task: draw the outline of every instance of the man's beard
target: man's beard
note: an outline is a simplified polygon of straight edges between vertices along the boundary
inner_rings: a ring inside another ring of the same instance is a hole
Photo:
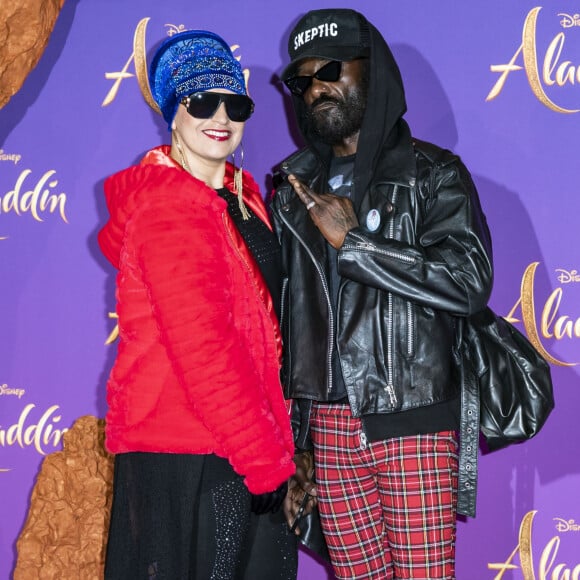
[[[307,123],[322,142],[332,146],[340,144],[347,138],[357,133],[361,128],[366,106],[367,92],[364,86],[359,85],[342,100],[322,95],[307,109],[306,116]],[[333,108],[326,108],[317,111],[316,106],[326,102],[335,104]]]

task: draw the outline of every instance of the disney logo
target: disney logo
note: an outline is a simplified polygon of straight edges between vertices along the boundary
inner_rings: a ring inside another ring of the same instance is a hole
[[[556,269],[556,272],[559,272],[558,277],[557,276],[559,282],[564,284],[567,283],[580,282],[580,275],[577,270],[573,270],[569,271],[562,269]]]
[[[562,28],[571,28],[575,26],[580,26],[580,14],[571,15],[564,13],[558,13],[558,16],[562,16],[562,20],[560,22]]]
[[[20,399],[25,393],[25,389],[16,388],[12,388],[8,386],[9,385],[5,383],[0,385],[0,396],[15,396]]]
[[[171,24],[167,24],[165,25],[168,29],[167,34],[168,36],[172,36],[179,33],[184,31],[186,27],[182,24],[179,25],[179,26]]]
[[[576,524],[574,519],[566,520],[559,518],[553,518],[556,523],[556,530],[559,532],[576,532],[580,531],[580,525]]]
[[[18,164],[22,157],[20,154],[8,153],[7,153],[2,149],[0,149],[0,161],[10,161],[14,163],[15,165]]]

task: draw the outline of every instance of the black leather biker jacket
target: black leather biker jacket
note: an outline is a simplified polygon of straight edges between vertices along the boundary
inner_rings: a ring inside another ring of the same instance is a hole
[[[381,175],[380,166],[357,212],[360,225],[349,232],[338,254],[338,270],[342,278],[337,313],[332,311],[326,271],[326,243],[312,222],[304,206],[286,180],[278,187],[273,203],[274,221],[283,251],[283,264],[287,275],[283,291],[282,325],[285,348],[283,376],[287,397],[324,401],[332,398],[333,381],[331,359],[333,349],[337,347],[349,402],[354,416],[403,411],[448,400],[458,395],[459,387],[453,354],[457,352],[457,318],[476,312],[486,305],[492,286],[491,244],[487,227],[471,177],[457,156],[430,144],[414,141],[415,166],[403,169],[399,175]],[[294,174],[317,191],[325,191],[326,172],[317,157],[307,148],[290,157],[282,166],[285,172]]]
[[[488,230],[471,177],[457,156],[430,144],[414,141],[416,173],[381,178],[379,170],[358,211],[360,225],[349,232],[338,254],[338,269],[342,279],[335,322],[327,282],[325,242],[287,181],[278,187],[273,203],[274,220],[283,251],[283,264],[287,275],[283,292],[282,326],[285,346],[284,379],[287,397],[327,401],[333,388],[331,357],[334,347],[338,350],[349,402],[354,416],[402,411],[447,400],[457,395],[459,388],[452,357],[455,348],[457,317],[477,312],[486,305],[492,286],[491,247]],[[306,149],[289,158],[282,166],[285,172],[293,173],[316,191],[325,191],[325,172],[317,158]]]
[[[281,323],[285,348],[283,379],[287,398],[324,401],[333,397],[332,352],[337,347],[349,402],[354,416],[397,412],[415,409],[461,397],[458,513],[475,516],[479,401],[473,377],[461,361],[461,318],[481,310],[487,303],[492,287],[492,259],[490,235],[471,176],[458,157],[433,145],[414,140],[414,161],[403,165],[398,173],[382,174],[380,165],[357,211],[360,225],[349,232],[338,254],[338,270],[342,278],[337,311],[333,313],[326,269],[326,244],[286,179],[277,189],[272,205],[275,227],[282,246],[285,275]],[[284,172],[294,174],[316,191],[326,191],[326,172],[319,158],[308,149],[297,152],[281,165]],[[306,440],[309,406],[295,407],[293,422],[299,448]]]

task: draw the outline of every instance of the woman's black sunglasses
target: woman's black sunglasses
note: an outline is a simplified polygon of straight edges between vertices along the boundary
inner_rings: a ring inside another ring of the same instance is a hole
[[[341,76],[342,62],[340,61],[330,61],[312,75],[302,76],[293,76],[283,81],[294,96],[302,97],[311,85],[314,79],[325,82],[337,82]]]
[[[236,94],[211,92],[197,92],[185,98],[181,101],[184,105],[191,116],[201,119],[207,119],[213,117],[222,102],[225,104],[226,112],[230,120],[236,122],[244,122],[251,116],[254,110],[254,102],[248,96]]]

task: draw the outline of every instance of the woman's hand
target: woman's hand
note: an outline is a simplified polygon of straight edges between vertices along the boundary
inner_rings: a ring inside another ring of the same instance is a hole
[[[279,510],[286,498],[288,490],[288,483],[286,480],[274,491],[261,494],[252,494],[251,501],[251,509],[254,514],[261,515],[267,513],[274,513]]]

